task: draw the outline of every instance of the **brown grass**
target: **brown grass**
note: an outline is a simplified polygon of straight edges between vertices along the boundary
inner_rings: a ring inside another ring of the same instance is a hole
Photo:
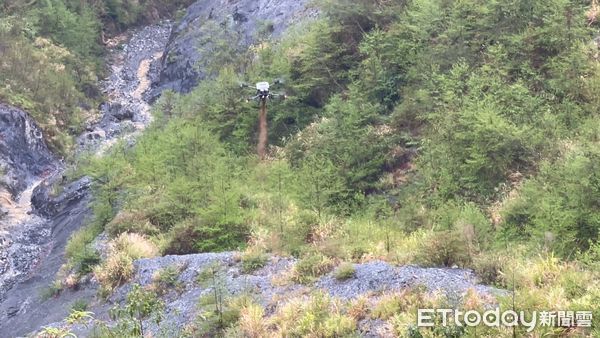
[[[133,233],[124,233],[111,242],[111,251],[116,252],[122,252],[129,256],[131,259],[150,258],[155,257],[159,255],[159,250],[156,245],[145,237],[141,235]]]

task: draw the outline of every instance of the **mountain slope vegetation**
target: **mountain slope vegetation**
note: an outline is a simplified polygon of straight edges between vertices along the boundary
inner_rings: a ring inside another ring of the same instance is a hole
[[[151,240],[163,254],[184,254],[237,249],[296,256],[313,262],[383,259],[394,263],[473,268],[485,282],[516,291],[516,307],[526,309],[594,308],[600,297],[598,276],[600,213],[600,101],[597,95],[600,84],[596,21],[588,1],[561,0],[523,1],[369,1],[329,0],[320,2],[322,16],[291,31],[280,42],[264,38],[245,54],[235,54],[225,42],[212,52],[219,67],[190,94],[164,93],[154,107],[155,122],[133,147],[122,144],[102,159],[90,156],[74,175],[90,174],[97,183],[95,221],[71,239],[69,254],[71,267],[90,272],[90,242],[105,229],[112,238],[134,232]],[[283,78],[289,100],[269,103],[270,159],[261,162],[256,156],[258,106],[245,101],[247,95],[238,83]],[[568,330],[547,327],[548,334],[569,334]]]
[[[151,1],[110,0],[45,0],[39,1],[1,0],[0,5],[0,87],[0,100],[27,110],[45,131],[47,140],[58,151],[68,155],[74,138],[97,113],[96,109],[102,98],[98,81],[104,77],[105,40],[132,26],[155,21],[173,12],[187,1]]]

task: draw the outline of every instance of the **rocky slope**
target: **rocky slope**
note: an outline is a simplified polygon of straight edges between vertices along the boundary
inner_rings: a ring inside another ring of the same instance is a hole
[[[5,216],[10,231],[6,231],[0,251],[0,337],[9,337],[30,332],[49,322],[61,319],[69,312],[69,294],[63,294],[58,303],[49,302],[42,295],[50,286],[64,261],[65,244],[72,233],[86,223],[86,219],[91,216],[90,205],[92,198],[90,188],[92,181],[86,177],[54,191],[65,184],[62,173],[64,168],[48,151],[39,132],[26,114],[11,107],[3,120],[7,127],[2,129],[11,133],[11,143],[0,148],[3,163],[7,163],[14,182],[6,185],[16,192],[25,191],[20,196],[20,214],[26,215],[17,221]],[[149,107],[142,95],[158,75],[155,63],[160,60],[169,36],[171,27],[169,21],[129,33],[125,38],[128,42],[125,46],[114,45],[111,56],[112,75],[103,83],[109,101],[101,106],[102,116],[78,138],[79,152],[91,151],[101,155],[113,144],[120,140],[131,140],[151,122]],[[88,293],[78,293],[77,297],[93,298],[94,292],[88,289]]]
[[[108,310],[113,307],[124,303],[127,295],[134,284],[150,287],[157,272],[170,267],[176,268],[179,272],[176,283],[179,287],[171,287],[162,298],[165,304],[164,317],[159,326],[149,320],[144,324],[158,337],[177,337],[182,329],[196,320],[201,312],[199,305],[200,299],[215,292],[212,284],[199,282],[199,276],[210,267],[220,267],[220,289],[226,297],[249,295],[272,313],[287,300],[318,291],[322,291],[340,299],[349,300],[364,295],[374,296],[423,285],[429,292],[442,292],[452,301],[458,301],[470,288],[482,295],[496,295],[504,292],[479,284],[471,270],[443,268],[422,268],[414,266],[394,266],[378,260],[362,264],[355,264],[355,276],[347,280],[339,281],[331,273],[322,277],[310,285],[282,282],[296,264],[296,260],[290,258],[272,257],[264,267],[249,274],[243,272],[238,253],[228,252],[178,256],[170,256],[140,260],[135,263],[135,276],[132,281],[116,290],[106,303],[98,300],[90,304],[89,311],[93,312],[95,319],[109,320]],[[382,330],[383,322],[367,320],[359,324],[364,336],[379,336],[375,333]],[[79,336],[89,336],[92,324],[71,326],[64,321],[51,324],[56,327],[68,327]],[[69,299],[78,294],[82,297],[91,294],[90,290],[95,290],[99,287],[93,280],[80,291],[69,291]]]
[[[226,38],[232,49],[241,52],[258,40],[261,35],[274,37],[278,37],[291,26],[299,22],[317,16],[317,11],[309,6],[310,0],[201,0],[196,2],[188,8],[185,15],[174,28],[162,61],[162,70],[160,78],[152,92],[152,97],[157,97],[163,91],[168,89],[184,93],[189,92],[202,79],[206,76],[206,72],[198,64],[206,53],[211,53],[215,47],[213,38]]]
[[[50,237],[50,230],[46,228],[44,219],[32,214],[32,206],[31,201],[34,190],[44,179],[59,170],[61,164],[50,151],[44,140],[41,130],[31,118],[23,110],[0,103],[0,173],[2,174],[0,182],[0,300],[3,299],[4,292],[18,281],[37,263],[39,258],[45,250],[44,245]]]
[[[95,151],[102,153],[117,141],[125,138],[131,140],[151,122],[150,107],[143,95],[160,74],[160,61],[162,57],[171,32],[171,23],[166,21],[157,25],[149,26],[134,32],[127,33],[114,39],[116,41],[128,41],[123,45],[115,44],[110,50],[111,75],[103,82],[104,92],[109,101],[102,104],[100,108],[101,114],[98,122],[87,127],[87,131],[78,138],[79,151]]]
[[[41,177],[50,173],[57,169],[56,158],[47,147],[40,129],[27,113],[15,107],[0,103],[0,174],[0,186],[9,192],[15,198],[33,182]]]

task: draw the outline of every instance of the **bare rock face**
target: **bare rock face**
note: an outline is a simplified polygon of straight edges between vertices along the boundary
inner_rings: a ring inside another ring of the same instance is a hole
[[[28,187],[31,182],[37,178],[51,173],[56,170],[56,159],[48,148],[45,142],[41,131],[34,121],[23,111],[17,108],[1,103],[0,104],[0,184],[5,188],[15,197]]]
[[[41,130],[27,113],[15,107],[0,103],[0,257],[0,300],[4,299],[5,292],[23,278],[37,264],[51,233],[44,219],[34,214],[33,206],[31,202],[33,191],[43,180],[58,171],[62,165],[51,152],[45,142]]]
[[[291,26],[297,23],[317,16],[318,11],[309,6],[310,0],[199,0],[189,7],[185,15],[174,28],[163,59],[161,76],[151,95],[154,99],[163,91],[168,89],[183,93],[191,91],[200,81],[206,77],[206,71],[199,62],[203,60],[213,49],[217,39],[226,39],[232,49],[242,52],[262,37],[270,37],[277,38]]]

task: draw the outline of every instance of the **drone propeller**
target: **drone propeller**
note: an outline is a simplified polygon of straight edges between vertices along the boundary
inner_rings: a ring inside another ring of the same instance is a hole
[[[284,100],[287,99],[288,96],[284,93],[272,93],[271,95],[270,93],[270,98],[275,99],[280,99]]]
[[[245,88],[256,89],[256,93],[255,96],[247,98],[246,101],[247,103],[251,100],[256,101],[279,99],[283,100],[287,98],[287,95],[284,93],[275,93],[270,91],[274,86],[279,84],[283,84],[283,79],[276,79],[274,83],[264,82],[266,81],[257,82],[255,86],[251,86],[245,83],[241,82],[239,83],[241,88]]]

